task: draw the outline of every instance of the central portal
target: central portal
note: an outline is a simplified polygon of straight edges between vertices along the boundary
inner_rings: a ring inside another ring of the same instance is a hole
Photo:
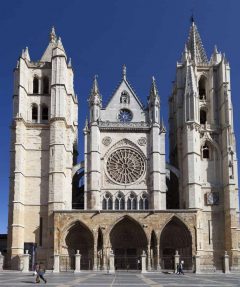
[[[128,217],[125,217],[119,222],[114,226],[110,234],[110,240],[111,244],[115,257],[115,270],[136,270],[141,269],[141,256],[143,252],[147,250],[147,239],[145,233],[139,223]]]

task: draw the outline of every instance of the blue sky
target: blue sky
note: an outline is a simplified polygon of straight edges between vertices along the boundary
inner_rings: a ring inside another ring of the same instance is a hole
[[[171,90],[171,82],[175,79],[176,62],[180,57],[188,35],[192,10],[205,48],[209,58],[216,43],[219,50],[225,53],[227,58],[230,62],[231,68],[232,99],[234,107],[235,130],[238,150],[240,152],[240,123],[239,119],[240,109],[240,19],[239,15],[240,7],[240,1],[208,0],[195,1],[185,0],[101,0],[72,0],[66,1],[60,0],[54,1],[9,0],[0,2],[0,34],[1,38],[0,53],[0,112],[1,116],[0,127],[0,195],[0,233],[6,233],[7,223],[10,130],[12,112],[13,70],[22,49],[28,46],[31,59],[36,61],[40,59],[48,44],[50,28],[54,25],[57,35],[61,36],[67,55],[71,57],[75,73],[75,90],[78,95],[79,103],[79,160],[83,159],[83,148],[82,131],[87,112],[87,101],[94,74],[98,75],[99,87],[105,103],[110,96],[121,78],[122,65],[127,64],[127,78],[144,104],[149,91],[152,74],[156,79],[161,100],[161,112],[166,124],[168,120],[168,100]]]

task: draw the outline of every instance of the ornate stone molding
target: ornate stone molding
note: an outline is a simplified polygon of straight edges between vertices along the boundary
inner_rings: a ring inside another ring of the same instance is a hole
[[[142,137],[137,140],[139,141],[137,141],[140,146],[145,146],[147,142],[147,141],[146,137]]]
[[[111,137],[107,136],[103,138],[102,141],[103,145],[108,146],[110,145],[112,141]]]
[[[149,129],[150,127],[149,123],[143,122],[116,122],[104,121],[100,121],[99,124],[100,129],[128,129],[132,130],[137,129]]]

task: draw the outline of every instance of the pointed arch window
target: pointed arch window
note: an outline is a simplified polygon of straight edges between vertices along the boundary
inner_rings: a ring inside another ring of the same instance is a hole
[[[42,112],[41,110],[42,121],[47,121],[48,119],[48,107],[46,105],[42,105]]]
[[[32,122],[36,122],[34,123],[38,122],[38,106],[35,104],[33,104],[32,107]]]
[[[102,209],[105,210],[112,210],[113,205],[112,202],[112,195],[110,193],[106,193],[104,196],[102,203]]]
[[[119,193],[118,194],[115,200],[115,210],[124,210],[125,208],[125,203],[123,194]]]
[[[202,158],[205,159],[209,159],[210,157],[210,151],[209,146],[206,142],[202,147]]]
[[[33,81],[33,92],[34,94],[38,94],[39,92],[39,80],[37,76],[34,76]]]
[[[145,193],[143,194],[142,195],[139,201],[139,208],[140,210],[144,210],[148,209],[149,204],[148,203],[148,198],[146,194]]]
[[[199,81],[199,86],[198,84],[199,90],[199,99],[202,100],[206,100],[206,81],[205,77],[202,76]]]
[[[45,76],[43,79],[43,94],[49,94],[49,78]]]
[[[200,124],[205,124],[207,121],[207,113],[205,109],[201,109],[200,112]]]
[[[121,94],[120,99],[120,103],[125,104],[129,104],[130,102],[130,97],[127,91],[123,91]]]
[[[130,210],[136,210],[137,208],[137,199],[135,194],[131,193],[128,199],[127,204],[127,209]]]

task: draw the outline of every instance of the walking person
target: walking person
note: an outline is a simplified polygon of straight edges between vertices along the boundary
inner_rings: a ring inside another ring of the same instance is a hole
[[[179,275],[181,274],[184,275],[183,268],[184,261],[181,261],[179,265],[178,273],[176,274],[180,274]]]
[[[46,285],[47,281],[44,277],[45,271],[46,271],[45,268],[44,264],[40,263],[41,264],[37,264],[35,270],[37,274],[36,279],[36,283],[40,283],[40,279],[42,279],[45,283]]]

